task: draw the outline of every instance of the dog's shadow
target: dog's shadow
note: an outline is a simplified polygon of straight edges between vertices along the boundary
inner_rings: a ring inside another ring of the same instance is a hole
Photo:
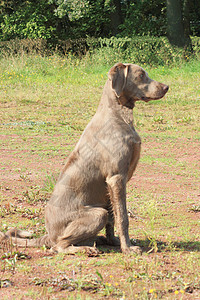
[[[160,253],[162,252],[179,251],[196,252],[200,252],[200,242],[196,241],[187,241],[189,242],[181,241],[178,242],[176,241],[168,243],[162,241],[156,240],[153,242],[147,239],[143,240],[137,239],[138,240],[133,240],[131,241],[133,246],[137,246],[141,247],[143,253],[151,253],[156,252]],[[101,251],[105,253],[111,253],[109,252],[115,253],[119,253],[121,252],[120,247],[105,245],[99,245],[98,248]]]

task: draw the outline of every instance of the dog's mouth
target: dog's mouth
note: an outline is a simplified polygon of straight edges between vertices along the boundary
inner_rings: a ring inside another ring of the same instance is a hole
[[[160,84],[159,90],[158,90],[154,93],[153,93],[151,97],[151,95],[145,96],[147,95],[143,95],[140,97],[137,97],[139,98],[135,101],[139,100],[142,100],[146,102],[148,102],[152,100],[158,100],[164,97],[168,90],[169,90],[169,86],[168,86],[164,84]]]
[[[127,100],[126,104],[123,104],[127,107],[131,109],[133,109],[135,105],[135,102],[141,100],[147,102],[151,101],[152,100],[158,100],[164,97],[167,92],[169,88],[169,86],[162,84],[162,90],[158,93],[152,97],[145,96],[135,97],[126,98]]]
[[[143,97],[140,99],[138,99],[146,102],[148,102],[152,100],[158,100],[164,97],[164,94],[163,96],[157,97],[151,97],[153,98],[147,97]]]
[[[160,92],[157,96],[153,97],[150,97],[142,96],[141,99],[137,99],[140,100],[144,100],[142,101],[148,102],[152,100],[158,100],[163,98],[167,92],[169,88],[169,86],[165,85],[161,93]]]

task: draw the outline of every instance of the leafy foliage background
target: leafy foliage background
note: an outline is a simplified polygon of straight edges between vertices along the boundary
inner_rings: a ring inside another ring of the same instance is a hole
[[[73,39],[91,37],[110,37],[114,35],[118,37],[131,37],[137,35],[141,36],[145,35],[152,36],[166,36],[166,0],[154,0],[132,1],[126,0],[122,1],[118,0],[50,0],[8,0],[6,1],[0,1],[0,40],[20,39],[24,39],[28,38],[33,39],[39,38],[55,40],[63,40],[71,38]],[[191,28],[191,35],[200,36],[200,2],[195,0],[190,0],[191,4],[190,12]]]

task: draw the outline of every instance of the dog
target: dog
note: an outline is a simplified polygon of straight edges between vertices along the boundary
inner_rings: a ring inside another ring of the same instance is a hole
[[[140,252],[140,247],[131,245],[128,230],[129,224],[126,201],[126,184],[130,179],[137,165],[140,156],[141,140],[133,125],[133,110],[136,101],[142,100],[146,102],[162,98],[167,92],[169,87],[162,83],[152,80],[144,69],[134,64],[117,63],[109,70],[108,79],[104,87],[102,97],[96,113],[83,132],[79,141],[70,155],[59,177],[52,195],[45,209],[45,219],[47,234],[41,238],[33,239],[27,239],[31,234],[15,228],[10,230],[5,234],[1,233],[1,241],[13,237],[13,242],[19,246],[38,247],[44,245],[56,252],[75,253],[83,249],[94,251],[94,247],[91,247],[91,242],[98,241],[98,233],[105,227],[106,237],[99,237],[99,242],[103,242],[109,245],[120,246],[123,253]],[[114,235],[114,225],[116,225],[119,238]]]

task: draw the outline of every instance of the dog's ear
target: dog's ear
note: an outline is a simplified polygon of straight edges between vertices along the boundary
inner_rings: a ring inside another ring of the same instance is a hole
[[[125,86],[128,73],[128,64],[127,66],[121,63],[118,63],[112,67],[109,72],[108,77],[112,82],[112,87],[117,97],[119,98],[121,95]]]

